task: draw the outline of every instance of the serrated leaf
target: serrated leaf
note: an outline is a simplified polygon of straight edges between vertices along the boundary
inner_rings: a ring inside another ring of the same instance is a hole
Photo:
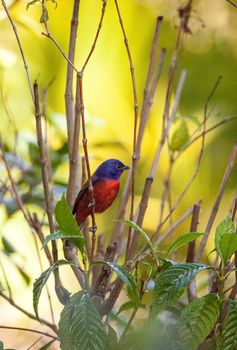
[[[82,234],[72,213],[66,201],[64,194],[63,193],[61,200],[58,201],[55,208],[55,213],[56,219],[61,231],[65,232],[66,233],[78,235],[82,236]]]
[[[97,264],[101,264],[109,266],[118,276],[121,280],[131,288],[131,291],[133,295],[134,300],[139,300],[139,294],[138,290],[137,285],[134,280],[132,276],[126,271],[124,267],[118,265],[112,262],[100,260],[99,260],[92,264],[92,266],[93,266]]]
[[[217,226],[215,236],[215,246],[219,256],[220,256],[222,261],[223,261],[223,257],[222,250],[220,244],[221,237],[225,234],[235,234],[235,227],[231,218],[229,214],[221,223]]]
[[[224,265],[227,263],[227,262],[231,257],[237,250],[237,234],[223,234],[220,239],[219,246],[220,246],[221,258]]]
[[[39,320],[38,309],[38,307],[39,299],[41,295],[42,290],[48,279],[52,271],[58,267],[63,265],[67,265],[71,263],[70,262],[63,260],[59,260],[56,262],[41,274],[39,278],[36,279],[33,285],[33,305],[36,316]]]
[[[185,121],[181,121],[181,122],[178,128],[176,129],[171,138],[171,141],[169,147],[171,151],[178,151],[188,142],[189,138],[189,133],[187,125]]]
[[[167,252],[167,257],[173,253],[178,249],[192,241],[196,239],[202,235],[204,235],[204,233],[196,232],[191,232],[177,238],[175,242],[172,244]]]
[[[229,305],[228,306],[228,313],[226,319],[225,319],[222,331],[222,345],[221,349],[224,350],[237,350],[237,301],[232,300],[228,300]]]
[[[180,338],[187,348],[191,350],[196,350],[198,347],[205,339],[214,327],[218,317],[220,309],[220,305],[219,300],[216,294],[210,294],[201,298],[193,300],[190,304],[188,304],[182,312],[179,320],[177,324],[177,328]]]
[[[70,300],[65,306],[61,314],[59,325],[59,335],[61,339],[61,350],[105,350],[105,343],[106,335],[103,324],[98,313],[93,304],[88,293],[81,292],[73,296]]]
[[[43,246],[45,246],[47,245],[49,241],[53,240],[62,239],[66,239],[70,241],[76,246],[78,247],[80,251],[82,251],[84,246],[85,240],[85,238],[81,236],[73,234],[70,234],[66,232],[60,231],[59,231],[52,234],[46,236],[46,238],[43,244]]]
[[[206,269],[210,269],[211,267],[206,265],[193,263],[179,263],[168,267],[160,273],[156,279],[155,284],[153,296],[153,314],[156,315],[159,311],[163,310],[166,306],[172,304],[177,301],[184,292],[185,288],[198,273]]]
[[[155,249],[149,237],[143,229],[134,222],[130,220],[122,220],[123,223],[129,226],[142,235],[146,242],[151,252],[155,259],[156,261],[157,259],[157,258],[156,254]]]

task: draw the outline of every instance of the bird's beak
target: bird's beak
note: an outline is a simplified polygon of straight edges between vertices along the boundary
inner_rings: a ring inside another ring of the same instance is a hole
[[[125,165],[123,167],[123,171],[130,169],[129,168],[129,166]]]

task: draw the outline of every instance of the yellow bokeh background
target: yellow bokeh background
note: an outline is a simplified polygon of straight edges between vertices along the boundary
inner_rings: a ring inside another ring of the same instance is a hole
[[[108,0],[104,21],[97,45],[84,74],[84,100],[86,112],[88,144],[92,171],[106,158],[118,158],[127,164],[131,163],[133,128],[134,117],[132,85],[128,59],[113,0]],[[179,107],[179,115],[194,116],[202,121],[205,102],[218,76],[224,77],[210,105],[211,114],[207,125],[213,125],[225,117],[235,115],[237,110],[237,24],[237,10],[223,0],[210,1],[194,0],[190,22],[191,34],[185,36],[179,64],[176,83],[182,68],[186,68],[187,76]],[[144,183],[160,138],[162,116],[169,64],[176,38],[178,22],[177,10],[184,2],[177,0],[120,0],[120,7],[135,67],[139,106],[141,105],[156,18],[159,14],[165,16],[158,49],[165,47],[167,51],[165,63],[143,141],[141,156],[137,171],[135,204],[139,204]],[[27,0],[19,0],[9,9],[17,28],[28,64],[32,81],[37,80],[42,90],[53,77],[54,81],[48,92],[47,109],[49,117],[58,126],[54,129],[52,124],[49,131],[51,148],[56,152],[65,141],[66,131],[64,95],[67,64],[64,58],[50,40],[40,33],[45,30],[39,22],[40,14],[40,4],[31,5],[26,11]],[[35,141],[35,123],[31,98],[24,69],[16,40],[4,11],[1,5],[0,10],[0,82],[2,96],[0,104],[0,134],[5,144],[13,148],[15,127],[18,132],[17,154],[29,162],[28,141]],[[198,176],[174,214],[174,221],[197,200],[202,199],[202,205],[199,231],[204,229],[236,138],[237,122],[227,123],[207,135],[205,150]],[[32,234],[23,219],[21,213],[17,212],[8,219],[4,204],[0,204],[0,234],[5,236],[16,248],[20,255],[14,257],[34,280],[40,273]],[[88,54],[96,31],[101,12],[102,0],[81,0],[77,46],[75,65],[80,68]],[[49,29],[64,51],[67,53],[73,0],[58,0],[57,8],[49,1],[47,5],[49,12]],[[195,171],[201,144],[199,140],[182,155],[174,167],[171,178],[172,200],[176,200]],[[161,195],[168,168],[167,150],[165,147],[153,186],[151,197],[143,227],[150,235],[156,228],[159,216]],[[32,282],[28,289],[9,259],[3,255],[1,259],[5,267],[14,292],[14,300],[32,313]],[[39,327],[36,322],[29,320],[0,298],[1,323],[8,325],[35,328]],[[0,338],[7,348],[26,349],[37,339],[37,335],[0,329]],[[206,249],[206,254],[212,250],[215,225],[229,212],[236,193],[236,167],[231,177]],[[119,204],[118,198],[115,204],[105,213],[99,217],[97,222],[100,232],[110,236]],[[71,272],[68,267],[62,267],[63,280],[72,292],[76,292],[77,285]],[[188,218],[160,248],[165,249],[174,237],[189,231],[190,220]],[[66,162],[57,168],[55,178],[67,184],[68,166]],[[46,294],[43,293],[40,303],[40,315],[46,319],[50,318]],[[61,306],[53,296],[57,320],[59,319]],[[42,209],[33,204],[28,208],[42,216]],[[9,120],[4,107],[5,102],[15,123]],[[189,119],[188,124],[190,132],[194,129],[194,124]],[[39,342],[33,349],[39,349],[39,344],[45,344],[45,339]],[[43,257],[43,266],[47,269],[47,261]],[[56,343],[50,349],[60,349]],[[0,164],[0,171],[5,176],[2,164]],[[176,123],[172,128],[171,133],[178,127]],[[48,285],[54,296],[53,285]]]

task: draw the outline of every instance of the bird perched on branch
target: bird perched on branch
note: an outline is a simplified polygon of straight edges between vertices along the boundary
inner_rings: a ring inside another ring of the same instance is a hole
[[[119,191],[120,183],[120,178],[123,172],[129,169],[129,167],[125,165],[120,161],[116,159],[108,159],[101,164],[96,170],[91,178],[93,189],[93,195],[94,201],[92,201],[92,197],[89,188],[89,181],[86,182],[78,194],[74,204],[72,212],[75,216],[77,222],[80,227],[83,224],[87,217],[92,214],[93,208],[95,213],[102,213],[112,204],[116,197]]]

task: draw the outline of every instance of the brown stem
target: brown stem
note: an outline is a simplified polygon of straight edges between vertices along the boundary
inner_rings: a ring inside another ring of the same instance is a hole
[[[214,85],[205,103],[204,109],[203,128],[202,138],[201,147],[196,167],[194,173],[189,181],[169,212],[169,213],[163,221],[158,226],[156,230],[155,235],[158,235],[161,228],[169,218],[171,215],[175,210],[189,189],[196,178],[198,174],[202,159],[204,151],[205,138],[206,132],[206,123],[207,119],[209,102],[215,93],[219,85],[221,78],[222,77],[218,77],[214,84]],[[180,154],[181,154],[182,150],[180,150],[175,159],[176,161]]]
[[[87,144],[87,140],[85,122],[84,106],[83,91],[83,87],[82,74],[77,74],[77,79],[79,86],[80,106],[80,111],[82,127],[82,134],[83,138],[82,140],[84,152],[87,174],[89,185],[88,189],[91,197],[92,202],[94,202],[94,198],[93,187],[91,179],[91,175],[88,150]],[[90,260],[93,261],[94,253],[96,238],[95,234],[96,232],[96,224],[95,219],[94,206],[92,206],[92,215],[91,213],[92,221],[92,245],[91,249]]]
[[[136,81],[135,77],[134,66],[128,41],[123,22],[120,10],[118,5],[118,1],[114,0],[121,28],[123,35],[125,45],[129,62],[131,74],[132,84],[133,97],[134,103],[134,118],[133,141],[132,158],[131,179],[131,199],[130,216],[130,220],[133,220],[134,212],[135,185],[135,175],[137,155],[136,151],[137,137],[138,114],[138,105],[137,92]],[[126,255],[128,254],[130,244],[131,240],[131,227],[129,227],[127,244]]]
[[[2,0],[2,4],[5,11],[10,22],[16,37],[16,38],[20,51],[26,73],[29,86],[32,99],[34,102],[34,96],[32,84],[31,80],[27,63],[25,57],[24,53],[20,40],[17,30],[17,29],[13,21],[9,12],[6,4],[4,0]]]
[[[73,139],[74,115],[74,109],[73,104],[74,106],[73,95],[73,79],[74,69],[73,67],[74,63],[76,46],[76,42],[78,26],[78,18],[79,12],[80,0],[74,0],[73,11],[71,22],[70,35],[69,43],[68,56],[69,61],[67,65],[66,85],[65,92],[65,103],[67,123],[68,142],[69,148],[69,162],[70,160],[70,156],[72,151]],[[67,199],[68,203],[70,204],[68,197]]]
[[[100,310],[107,291],[107,288],[109,280],[111,273],[111,268],[108,266],[102,266],[101,271],[94,285],[92,294],[93,296],[93,301],[95,305],[96,305],[98,310]],[[115,242],[111,242],[107,248],[104,258],[105,261],[110,261],[111,263],[114,259],[116,253],[117,247],[117,243]]]
[[[146,179],[143,192],[139,206],[139,211],[137,220],[137,224],[141,227],[143,222],[150,195],[152,183],[158,166],[162,149],[171,126],[176,115],[180,99],[186,76],[186,72],[184,70],[181,74],[177,89],[176,95],[172,112],[170,117],[164,130],[163,129],[163,134],[154,157],[149,176]],[[128,255],[129,260],[134,256],[139,236],[138,232],[134,232]]]
[[[226,0],[226,1],[236,8],[237,8],[237,4],[235,3],[231,0]]]
[[[158,17],[156,25],[154,37],[152,47],[146,82],[143,99],[141,112],[140,123],[138,132],[138,136],[136,148],[136,155],[137,161],[140,157],[141,145],[143,137],[151,106],[152,106],[155,90],[158,84],[159,79],[163,65],[164,60],[165,50],[162,50],[160,56],[156,71],[156,81],[153,85],[154,88],[151,94],[150,90],[150,86],[152,83],[152,73],[154,70],[155,60],[157,47],[160,34],[160,29],[162,22],[162,17]],[[121,238],[122,240],[123,226],[124,226],[121,222],[125,215],[127,203],[131,192],[132,168],[128,174],[121,198],[118,215],[118,221],[115,223],[113,232],[112,239],[117,241],[120,246]]]
[[[192,219],[191,221],[190,232],[196,232],[197,230],[199,217],[200,207],[199,205],[194,205],[193,208]],[[189,302],[197,298],[196,280],[193,280],[188,286],[188,290],[187,288]],[[191,242],[188,245],[187,255],[186,262],[194,262],[195,248],[195,240]]]
[[[17,327],[7,326],[0,325],[0,329],[5,329],[18,330],[23,331],[36,333],[41,334],[47,337],[49,337],[56,340],[60,340],[60,338],[54,336],[46,332],[44,332],[28,328]]]
[[[26,315],[30,318],[34,320],[39,321],[43,324],[44,324],[50,328],[57,334],[58,332],[57,327],[53,324],[49,322],[48,321],[41,318],[38,319],[34,314],[32,314],[18,305],[19,304],[16,304],[14,300],[8,297],[1,291],[0,292],[0,296],[2,297],[6,300],[14,307]]]
[[[159,245],[162,242],[169,236],[170,236],[173,231],[186,219],[187,219],[187,217],[191,215],[193,211],[193,206],[191,207],[185,211],[185,213],[181,216],[180,217],[177,221],[173,223],[167,231],[155,241],[155,245]],[[158,237],[156,236],[152,236],[152,240],[156,239]],[[201,201],[199,201],[194,205],[200,205]]]
[[[202,240],[198,251],[195,256],[195,262],[199,262],[200,260],[206,245],[208,237],[212,227],[219,208],[220,203],[222,199],[225,189],[235,164],[236,156],[237,158],[237,143],[235,143],[233,148],[231,154],[229,161],[227,165],[226,170],[219,189],[217,197],[214,204],[206,227],[205,234]]]
[[[74,201],[79,190],[80,185],[79,170],[79,145],[80,123],[80,90],[79,81],[77,78],[76,87],[76,92],[75,115],[74,122],[73,135],[72,148],[69,161],[69,179],[67,189],[67,201],[70,208],[72,208]]]
[[[92,55],[94,50],[100,33],[102,26],[104,16],[107,2],[107,0],[102,0],[103,4],[102,3],[102,8],[100,20],[98,26],[94,40],[89,53],[81,70],[81,73],[83,73]]]
[[[35,114],[36,126],[37,140],[40,154],[40,158],[41,170],[43,184],[44,192],[46,207],[46,211],[48,219],[50,232],[51,234],[54,232],[53,209],[51,200],[50,195],[48,175],[48,171],[46,155],[44,147],[42,128],[41,121],[41,117],[39,101],[38,85],[35,81],[34,86],[34,94]],[[59,269],[54,269],[55,285],[55,290],[58,297],[61,303],[65,304],[69,297],[69,293],[62,285],[59,274]],[[58,254],[56,242],[52,240],[52,250],[53,260],[55,263],[58,259]]]

